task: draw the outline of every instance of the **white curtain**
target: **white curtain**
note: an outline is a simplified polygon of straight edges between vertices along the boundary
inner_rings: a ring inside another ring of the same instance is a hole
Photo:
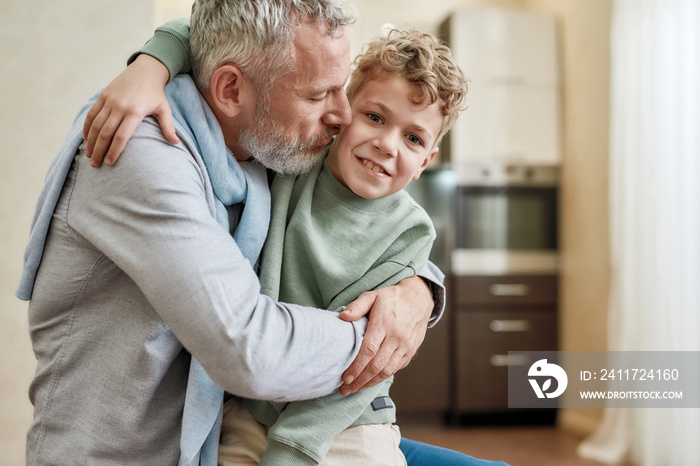
[[[610,305],[609,346],[611,350],[700,351],[700,0],[613,0],[611,60],[610,206],[612,279]],[[683,466],[700,466],[700,409],[624,409],[611,406],[607,409],[600,429],[579,447],[579,455],[611,464],[629,462],[646,466],[664,465]]]

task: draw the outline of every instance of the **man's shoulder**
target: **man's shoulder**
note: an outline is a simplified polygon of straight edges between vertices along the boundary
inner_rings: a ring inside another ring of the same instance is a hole
[[[120,168],[131,171],[137,171],[142,175],[156,178],[171,177],[180,172],[184,173],[193,172],[197,173],[204,179],[203,169],[200,156],[189,142],[178,132],[181,142],[177,144],[172,144],[166,140],[157,120],[151,117],[147,117],[139,124],[132,137],[126,145],[120,158],[115,165],[116,169]]]
[[[98,192],[102,194],[90,202],[98,202],[102,199],[109,203],[109,198],[128,199],[148,199],[152,202],[162,202],[186,193],[194,194],[198,197],[211,191],[209,181],[200,159],[187,143],[171,144],[165,139],[157,121],[149,117],[139,124],[132,137],[127,143],[121,155],[113,166],[90,167],[85,158],[82,159],[76,186],[87,193]]]

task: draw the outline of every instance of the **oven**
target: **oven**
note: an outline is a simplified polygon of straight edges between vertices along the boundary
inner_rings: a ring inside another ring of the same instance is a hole
[[[458,185],[455,190],[455,247],[452,252],[451,267],[453,275],[556,274],[558,269],[558,237],[557,232],[558,210],[558,166],[548,165],[492,164],[460,166]]]

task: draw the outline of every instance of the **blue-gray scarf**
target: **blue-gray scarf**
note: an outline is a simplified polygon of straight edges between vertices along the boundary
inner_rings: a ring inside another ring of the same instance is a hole
[[[255,163],[239,164],[227,149],[219,124],[210,108],[188,75],[179,75],[172,80],[165,89],[178,131],[183,132],[198,148],[208,172],[216,199],[217,220],[224,228],[229,228],[226,206],[245,202],[245,206],[233,237],[243,254],[253,266],[258,258],[263,245],[269,224],[270,212],[270,195],[265,168]],[[183,416],[180,465],[216,466],[222,414],[224,391],[213,382],[199,362],[193,356],[191,364]]]
[[[253,265],[257,262],[269,225],[270,197],[265,169],[256,163],[239,164],[226,148],[222,131],[213,113],[189,76],[180,74],[166,86],[166,92],[173,114],[179,138],[189,140],[190,146],[197,148],[210,177],[216,202],[216,217],[219,224],[229,231],[229,219],[226,206],[243,203],[245,206],[233,236],[243,255]],[[216,466],[224,391],[213,382],[199,362],[193,356],[191,364],[183,416],[180,465],[193,465]],[[24,267],[16,295],[23,300],[31,299],[35,278],[41,259],[51,219],[74,156],[82,140],[82,127],[87,112],[99,95],[99,92],[84,105],[50,166],[36,209],[24,258]]]

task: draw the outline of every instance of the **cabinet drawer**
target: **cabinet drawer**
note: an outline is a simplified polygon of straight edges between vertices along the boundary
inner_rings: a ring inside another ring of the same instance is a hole
[[[508,364],[530,364],[535,361],[521,361],[508,359],[508,351],[547,351],[556,350],[557,332],[556,314],[552,312],[532,311],[522,311],[518,312],[492,310],[456,314],[457,332],[456,351],[457,365],[455,402],[457,411],[475,411],[507,409],[507,392]]]
[[[456,316],[458,335],[457,347],[464,345],[465,350],[472,354],[481,354],[489,356],[498,353],[506,353],[510,351],[542,351],[555,350],[557,331],[556,314],[545,310],[529,311],[488,310],[463,313]]]
[[[450,295],[457,306],[465,304],[553,304],[557,302],[558,286],[557,276],[484,276],[452,277],[450,284]]]

